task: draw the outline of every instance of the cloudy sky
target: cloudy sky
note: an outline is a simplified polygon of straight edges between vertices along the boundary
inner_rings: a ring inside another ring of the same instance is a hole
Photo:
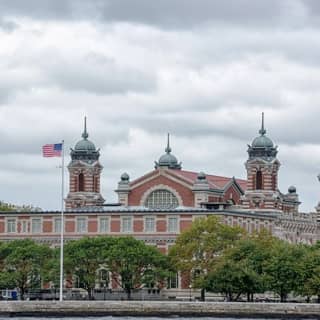
[[[108,202],[116,201],[114,190],[121,174],[126,171],[133,179],[153,169],[154,162],[164,152],[167,131],[171,133],[173,152],[183,164],[183,169],[246,178],[244,163],[247,158],[247,146],[257,134],[260,124],[261,111],[265,112],[267,133],[279,147],[278,157],[282,164],[280,171],[280,190],[285,193],[289,185],[295,185],[303,203],[301,207],[303,211],[311,211],[320,199],[320,185],[316,177],[320,170],[320,2],[316,0],[268,0],[262,1],[240,0],[42,0],[0,0],[0,7],[0,200],[20,204],[31,204],[46,209],[59,209],[60,184],[59,159],[46,159],[41,157],[41,145],[66,140],[68,162],[70,149],[79,140],[83,127],[83,116],[87,116],[90,139],[101,149],[101,162],[104,167],[102,179],[102,192]]]

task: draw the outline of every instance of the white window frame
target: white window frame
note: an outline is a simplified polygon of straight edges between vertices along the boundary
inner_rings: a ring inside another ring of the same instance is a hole
[[[38,234],[42,233],[43,229],[42,231],[43,226],[42,225],[42,218],[40,217],[38,218],[32,218],[31,221],[31,233],[34,234]],[[34,230],[34,222],[36,221],[40,221],[39,227],[40,225],[40,230],[38,231],[39,230]]]
[[[61,217],[55,217],[53,223],[53,233],[61,233]],[[57,228],[57,225],[60,224],[59,228]],[[59,223],[56,222],[59,221]]]
[[[101,233],[109,233],[110,231],[110,218],[105,216],[101,216],[103,217],[99,217],[98,222],[98,232]],[[102,230],[102,220],[105,220],[106,222],[106,226],[105,230]]]
[[[153,216],[146,216],[144,219],[144,232],[149,233],[154,233],[156,230],[156,218]],[[147,219],[148,221],[148,219],[152,219],[153,221],[153,227],[152,229],[148,229]]]
[[[133,218],[130,216],[125,216],[121,218],[121,232],[128,233],[132,233],[133,231]],[[125,225],[126,226],[124,222],[126,220],[130,221],[130,225],[127,226],[130,228],[125,229]]]
[[[144,204],[147,208],[154,209],[166,210],[173,209],[179,206],[179,200],[176,194],[170,190],[166,188],[160,188],[151,191],[146,198]]]
[[[8,217],[6,220],[6,233],[17,233],[17,218],[15,217]],[[9,224],[9,221],[14,221],[13,225],[11,226],[14,226],[14,230],[12,230],[10,226],[10,228],[8,228]]]
[[[170,233],[179,233],[179,217],[177,216],[168,216],[167,221],[167,231]],[[176,219],[176,227],[174,231],[170,226],[170,220],[172,219]]]
[[[20,223],[20,233],[25,234],[26,234],[29,232],[28,228],[29,230],[28,226],[29,228],[29,220],[21,220]],[[23,230],[25,225],[25,228],[26,226],[25,230]]]
[[[167,279],[167,289],[180,289],[180,276],[179,272],[175,273],[174,275],[170,275]],[[175,279],[174,281],[176,285],[172,286],[172,281],[171,281],[174,277]]]
[[[77,217],[76,220],[76,232],[79,233],[87,233],[88,231],[88,221],[87,217]],[[84,221],[84,224],[81,226],[81,230],[80,227],[79,229],[80,225],[79,222],[81,221]],[[84,228],[82,228],[83,227],[84,225]]]

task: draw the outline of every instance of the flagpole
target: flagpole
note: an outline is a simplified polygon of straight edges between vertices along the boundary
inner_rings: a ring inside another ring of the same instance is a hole
[[[62,140],[62,156],[61,177],[61,220],[60,241],[60,286],[59,301],[63,301],[63,287],[64,281],[63,272],[64,248],[64,140]]]

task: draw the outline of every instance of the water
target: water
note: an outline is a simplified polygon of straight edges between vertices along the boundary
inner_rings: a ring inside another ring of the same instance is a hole
[[[78,320],[84,318],[90,320],[140,320],[138,319],[145,320],[172,320],[178,318],[178,320],[192,320],[196,319],[207,320],[234,320],[238,319],[245,320],[265,320],[269,319],[276,320],[284,320],[280,318],[245,318],[239,317],[241,318],[231,317],[198,317],[200,318],[194,317],[179,317],[175,316],[169,317],[121,317],[106,316],[88,317],[5,317],[1,316],[0,320],[48,320],[48,318],[55,320]],[[311,318],[296,318],[300,320],[306,320]],[[294,320],[295,318],[289,318]]]

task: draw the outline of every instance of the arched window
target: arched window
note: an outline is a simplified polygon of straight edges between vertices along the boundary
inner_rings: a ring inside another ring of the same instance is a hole
[[[148,197],[145,203],[145,206],[152,209],[172,209],[178,207],[179,203],[177,197],[171,192],[167,190],[163,189],[159,189],[152,192],[151,193]]]
[[[78,177],[78,190],[79,192],[84,191],[84,177],[83,173],[80,173]]]
[[[261,190],[262,188],[262,173],[259,169],[259,171],[257,171],[256,176],[256,190]]]
[[[93,179],[93,192],[99,193],[97,192],[99,192],[98,187],[98,177],[94,176]]]
[[[272,190],[274,190],[275,192],[276,188],[276,177],[274,174],[272,177]]]

